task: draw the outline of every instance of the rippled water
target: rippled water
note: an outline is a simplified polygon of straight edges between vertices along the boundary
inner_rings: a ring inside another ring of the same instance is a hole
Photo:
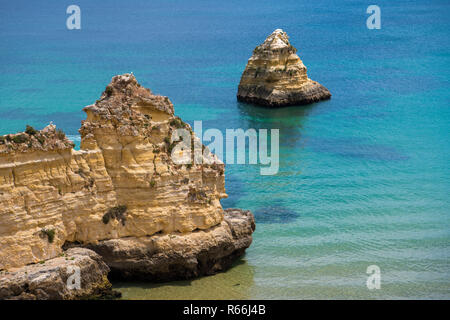
[[[95,101],[114,74],[133,71],[143,85],[172,99],[177,114],[192,124],[194,120],[203,120],[203,128],[280,128],[280,172],[275,176],[259,176],[259,166],[227,166],[226,173],[228,199],[223,201],[224,207],[250,208],[258,219],[254,242],[243,259],[225,273],[193,280],[160,284],[116,283],[125,298],[150,299],[221,298],[301,299],[306,298],[450,298],[450,172],[448,166],[450,158],[450,100],[449,81],[450,77],[449,20],[446,14],[450,7],[447,1],[377,1],[382,11],[382,30],[367,30],[365,24],[367,3],[363,1],[285,1],[275,4],[268,1],[212,3],[198,1],[109,1],[107,5],[92,1],[76,1],[82,11],[82,31],[65,31],[65,9],[70,3],[62,1],[26,2],[3,2],[0,35],[0,121],[2,134],[22,130],[27,122],[40,128],[51,120],[80,142],[76,132],[83,118],[82,107]],[[287,31],[308,69],[309,76],[329,88],[333,95],[332,100],[308,106],[270,110],[236,102],[235,96],[239,79],[252,50],[276,27]],[[381,267],[381,289],[370,291],[366,288],[366,267],[373,264]]]

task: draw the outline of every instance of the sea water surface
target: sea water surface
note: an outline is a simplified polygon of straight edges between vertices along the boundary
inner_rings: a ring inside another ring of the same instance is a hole
[[[374,1],[304,0],[272,1],[138,0],[0,1],[0,134],[22,131],[27,123],[40,129],[52,121],[79,144],[78,128],[85,115],[80,109],[96,100],[114,75],[133,71],[140,83],[158,94],[169,96],[178,115],[191,124],[202,119],[204,128],[280,129],[280,170],[276,176],[261,176],[257,165],[227,165],[226,186],[229,198],[222,201],[224,207],[236,207],[253,210],[258,224],[252,245],[232,269],[224,273],[192,280],[158,284],[138,283],[115,283],[125,299],[251,299],[446,298],[450,298],[450,140],[450,36],[450,4],[447,0],[391,1],[379,0],[374,3],[381,7],[381,30],[368,30],[366,9]],[[308,70],[308,75],[328,88],[333,95],[331,100],[304,107],[293,107],[271,110],[236,102],[236,93],[241,74],[254,48],[276,28],[285,29]],[[81,30],[66,30],[66,7],[75,3],[81,7]],[[366,270],[369,265],[378,265],[381,271],[381,289],[368,291]]]

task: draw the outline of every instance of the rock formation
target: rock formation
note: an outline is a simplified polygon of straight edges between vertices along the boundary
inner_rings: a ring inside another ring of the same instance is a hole
[[[225,214],[225,219],[219,224],[206,230],[198,230],[185,234],[161,234],[142,238],[131,237],[101,241],[96,244],[90,244],[86,246],[99,253],[111,269],[111,277],[122,279],[138,279],[154,281],[162,281],[186,279],[204,275],[209,275],[227,269],[237,257],[241,256],[252,241],[251,235],[255,229],[254,217],[250,212],[237,209],[226,209]]]
[[[126,273],[130,255],[139,252],[124,247],[131,243],[142,251],[165,253],[169,256],[178,254],[179,246],[203,242],[203,251],[192,255],[191,262],[202,254],[209,250],[212,254],[209,263],[240,255],[251,243],[251,230],[243,231],[233,225],[232,220],[239,225],[242,218],[252,225],[253,218],[251,214],[238,215],[241,219],[225,219],[220,199],[226,197],[224,185],[224,164],[212,154],[207,155],[217,160],[210,164],[175,164],[170,157],[174,144],[170,138],[174,129],[183,128],[192,132],[190,126],[174,115],[173,105],[167,97],[155,95],[139,85],[132,73],[113,77],[99,100],[83,109],[88,115],[81,128],[81,149],[77,151],[63,133],[51,125],[39,131],[29,128],[23,133],[0,137],[0,270],[12,269],[54,258],[63,253],[63,247],[90,246],[102,255],[102,248],[112,243],[120,243],[121,249],[114,252],[112,269]],[[157,259],[150,278],[158,278],[157,270],[179,268],[176,260],[161,260],[164,266],[157,266]],[[221,267],[211,265],[210,269],[202,267],[195,272],[185,271],[186,275],[199,275],[213,272]],[[117,267],[123,255],[123,268]],[[198,250],[187,246],[184,250]],[[106,262],[110,261],[110,256],[105,256]],[[168,278],[162,272],[161,278]]]
[[[325,87],[307,77],[307,69],[297,54],[297,50],[290,43],[287,34],[280,29],[276,29],[263,43],[255,48],[242,75],[238,89],[237,98],[240,101],[257,104],[270,107],[276,107],[307,104],[330,98],[331,94]]]
[[[106,293],[110,293],[113,297],[118,295],[111,290],[111,285],[107,277],[109,269],[98,254],[90,250],[82,248],[74,248],[68,250],[59,257],[48,260],[39,264],[32,264],[11,272],[5,271],[0,272],[0,299],[25,299],[29,300],[36,299],[53,299],[51,300],[90,298],[104,297]],[[71,283],[70,277],[76,272],[74,268],[79,268],[80,274],[80,287],[78,288],[75,281]],[[68,281],[72,286],[67,286]]]

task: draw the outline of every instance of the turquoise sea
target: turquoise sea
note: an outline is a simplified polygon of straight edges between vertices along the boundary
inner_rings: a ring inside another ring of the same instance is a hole
[[[226,186],[229,197],[222,206],[249,209],[256,215],[257,225],[253,244],[231,270],[211,277],[161,284],[115,283],[125,298],[148,299],[236,298],[259,299],[383,299],[450,299],[450,293],[450,33],[450,4],[447,0],[387,1],[337,0],[237,1],[178,0],[126,1],[59,0],[49,1],[0,0],[0,134],[22,131],[27,123],[41,129],[52,120],[79,144],[78,128],[85,115],[80,109],[96,100],[114,75],[133,71],[140,83],[156,93],[169,96],[177,114],[192,125],[194,120],[203,120],[203,128],[280,129],[280,170],[276,176],[261,176],[257,165],[229,165],[226,169]],[[309,76],[327,87],[333,95],[331,100],[304,107],[293,107],[271,110],[236,102],[236,94],[240,76],[253,49],[276,28],[285,29],[307,68]],[[66,7],[76,3],[81,9],[81,30],[66,30]],[[381,30],[366,29],[366,7],[376,3],[381,9]],[[381,268],[381,289],[368,291],[366,269],[371,264]]]

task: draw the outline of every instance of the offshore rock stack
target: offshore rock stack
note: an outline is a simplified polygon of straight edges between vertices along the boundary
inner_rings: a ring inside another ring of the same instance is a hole
[[[307,68],[296,53],[297,49],[290,44],[287,34],[280,29],[276,29],[263,43],[255,48],[242,75],[238,89],[237,98],[239,101],[271,107],[277,107],[308,104],[322,100],[330,99],[331,93],[323,86],[307,77]]]

